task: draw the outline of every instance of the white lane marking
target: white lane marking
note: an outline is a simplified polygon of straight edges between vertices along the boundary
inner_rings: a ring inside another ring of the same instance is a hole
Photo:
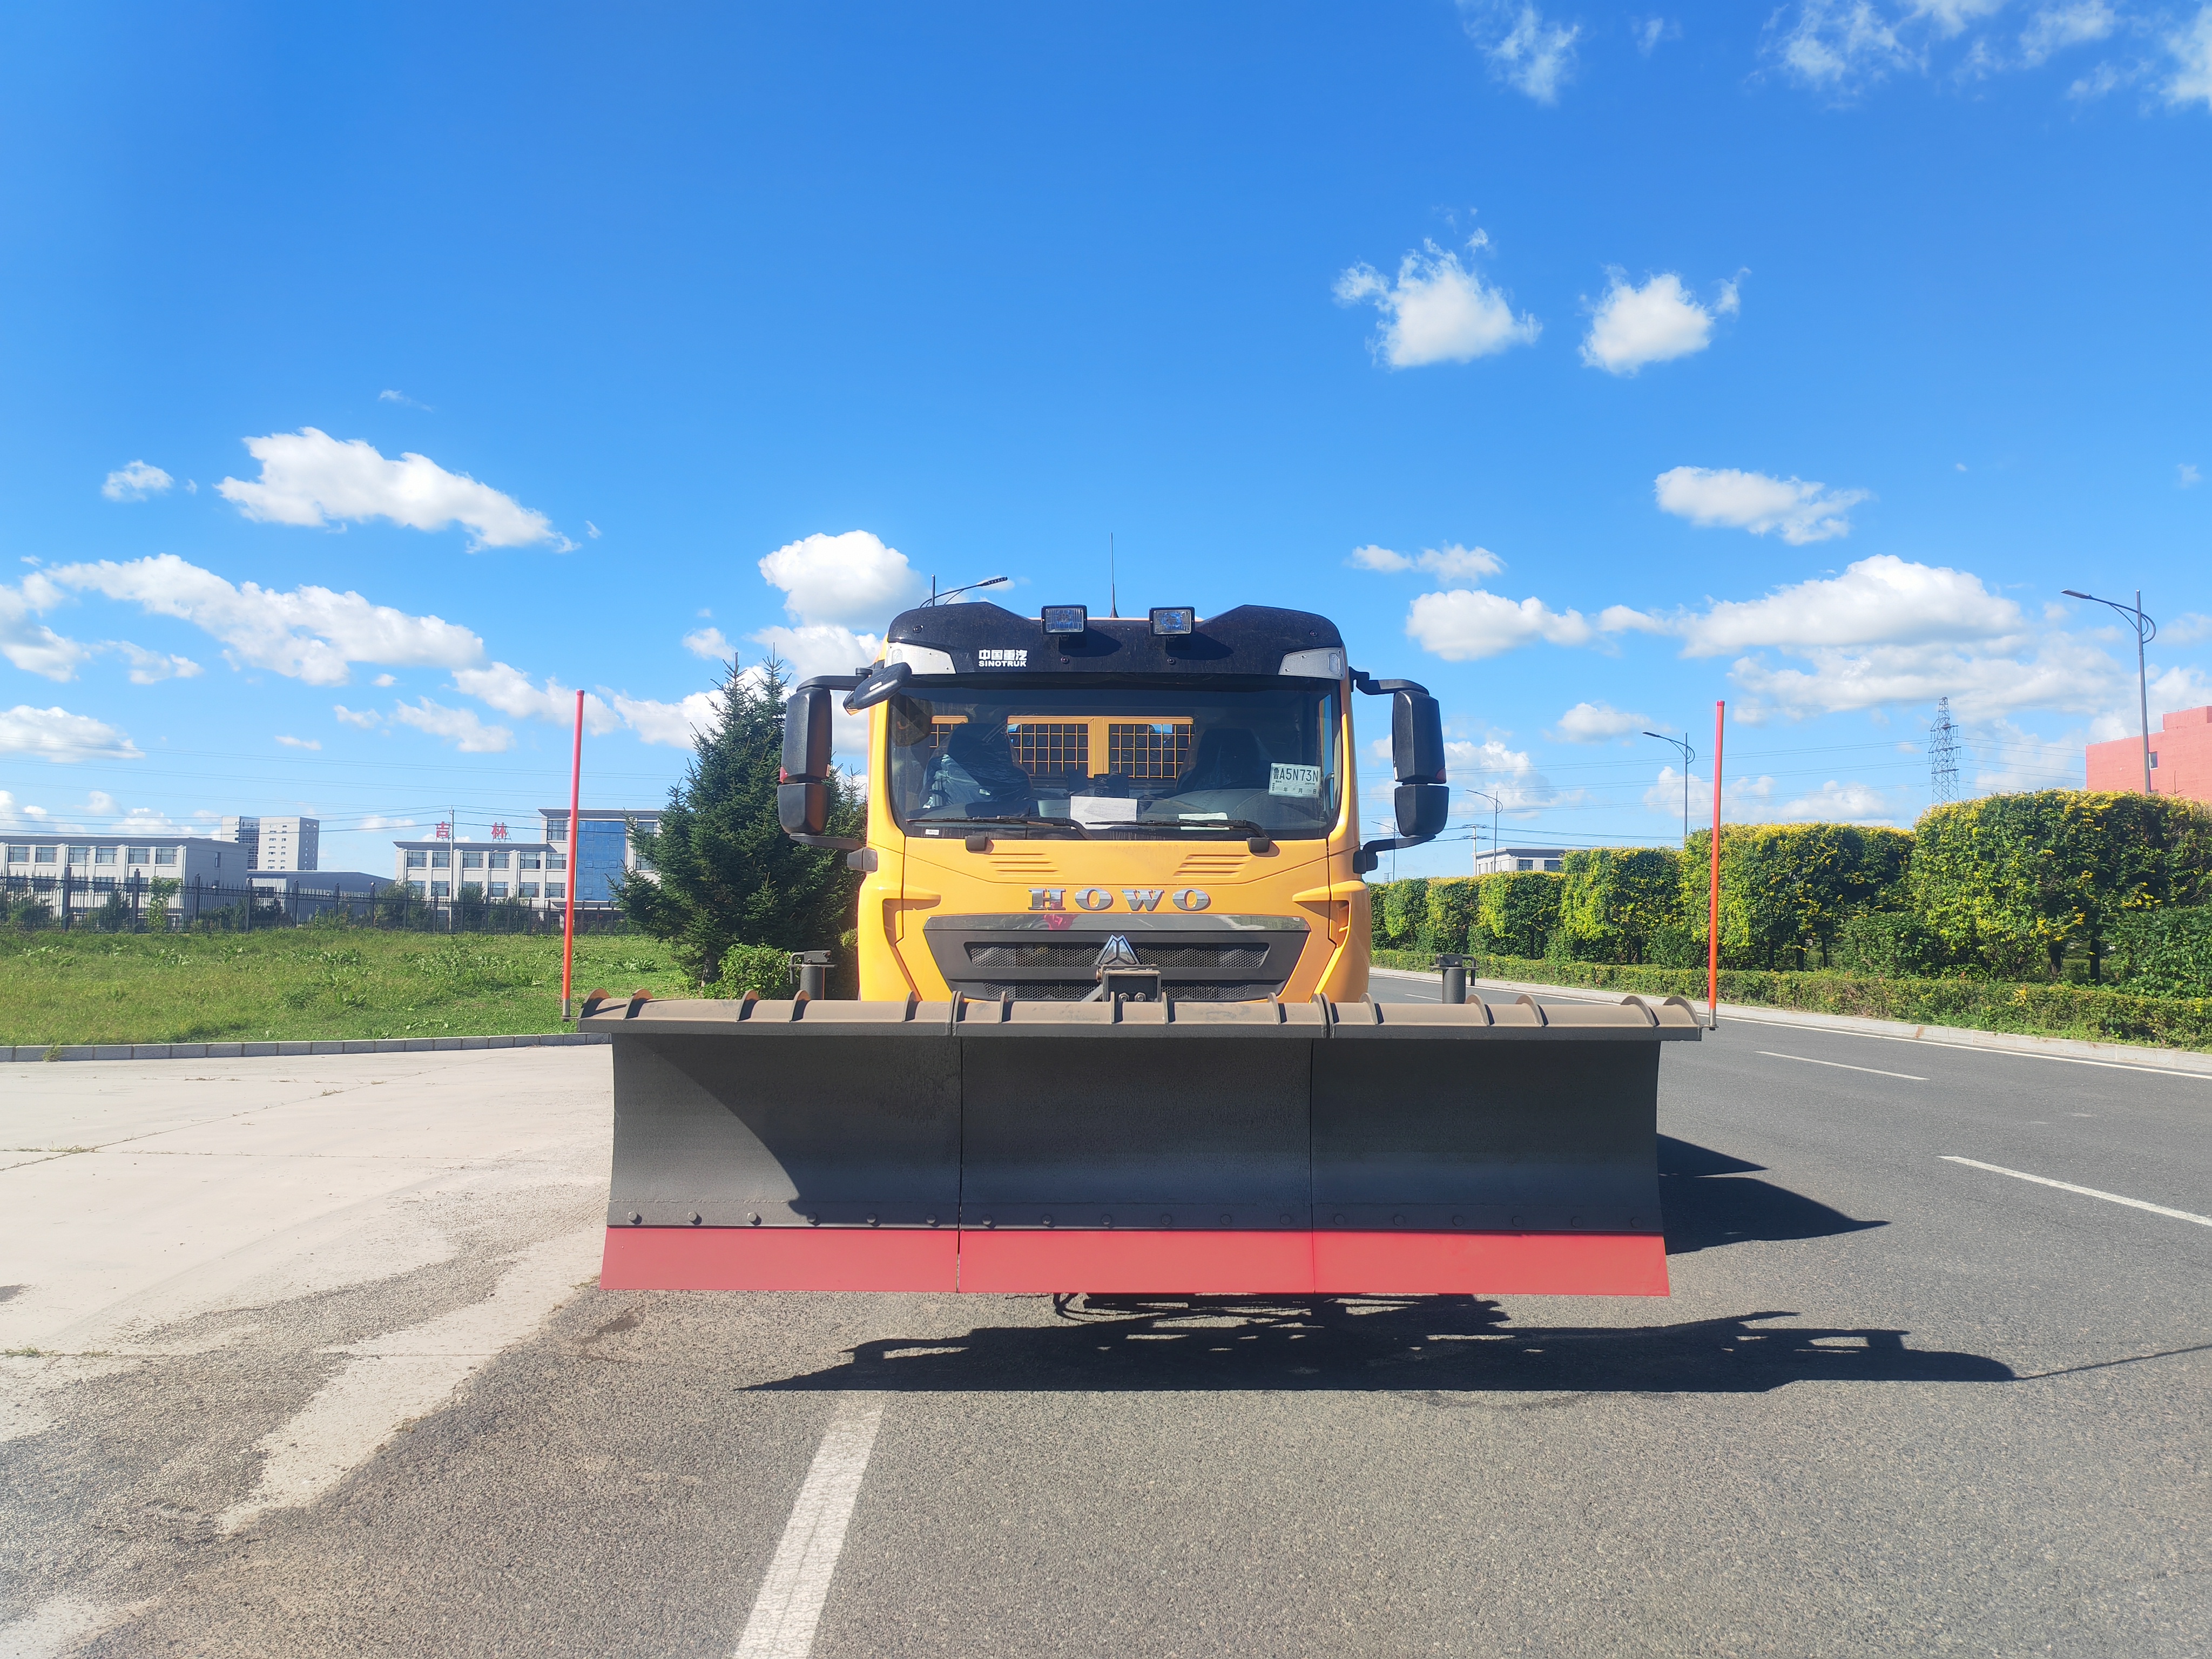
[[[2212,1218],[2049,1177],[2027,1173],[1966,1158],[1951,1155],[1942,1155],[1944,1160],[2081,1195],[2084,1195],[2212,1228]]]
[[[315,1500],[374,1453],[403,1422],[436,1409],[471,1375],[500,1352],[534,1334],[556,1306],[592,1273],[604,1246],[604,1228],[597,1227],[551,1238],[525,1252],[506,1270],[489,1297],[410,1328],[331,1351],[349,1356],[348,1363],[295,1414],[258,1443],[264,1459],[255,1492],[223,1511],[221,1531],[233,1534],[272,1508],[295,1507]]]
[[[1769,1051],[1754,1051],[1765,1057],[1780,1058],[1842,1069],[1847,1069],[1906,1080],[1923,1081],[1929,1080],[1924,1077],[1845,1063]]]
[[[884,1408],[879,1397],[845,1395],[812,1462],[735,1651],[738,1659],[808,1659]]]

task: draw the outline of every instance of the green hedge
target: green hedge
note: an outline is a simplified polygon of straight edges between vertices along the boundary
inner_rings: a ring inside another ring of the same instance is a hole
[[[1961,978],[1884,978],[1839,973],[1724,969],[1719,976],[1722,1001],[1963,1028],[2212,1050],[2212,998],[2148,995],[2079,985],[2006,983]],[[1469,959],[1470,973],[1481,978],[1611,990],[1644,995],[1680,994],[1702,1003],[1706,987],[1704,970],[1490,956]],[[1415,951],[1377,951],[1375,964],[1427,972],[1432,960]]]

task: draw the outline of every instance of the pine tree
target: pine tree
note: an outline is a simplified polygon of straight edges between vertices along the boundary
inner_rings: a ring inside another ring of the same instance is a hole
[[[801,847],[783,835],[776,811],[788,666],[771,654],[754,671],[741,671],[735,658],[729,664],[715,727],[698,734],[685,779],[672,789],[656,834],[633,829],[641,856],[657,875],[633,875],[620,883],[616,895],[625,915],[643,932],[669,943],[680,964],[704,985],[718,979],[723,955],[734,945],[759,945],[788,951],[838,949],[854,931],[860,877],[844,868],[843,854]],[[832,778],[829,833],[852,837],[865,834],[862,806],[849,780]]]

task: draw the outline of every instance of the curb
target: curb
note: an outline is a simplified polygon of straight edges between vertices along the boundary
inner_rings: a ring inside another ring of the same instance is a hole
[[[1778,1025],[2102,1065],[2159,1071],[2173,1074],[2212,1077],[2212,1054],[2191,1051],[1936,1025],[1723,1002],[1719,1006],[1723,1022]],[[1528,982],[1470,980],[1470,986],[1481,985],[1515,994],[1538,994],[1597,1001],[1612,1001],[1630,993],[1587,987],[1565,987]],[[1437,975],[1373,967],[1370,973],[1433,984]]]
[[[246,1042],[62,1045],[57,1058],[62,1060],[125,1060],[318,1056],[344,1054],[466,1051],[497,1048],[603,1045],[611,1042],[608,1034],[593,1032],[410,1039],[301,1041]],[[53,1051],[51,1045],[0,1046],[0,1062],[44,1062]]]

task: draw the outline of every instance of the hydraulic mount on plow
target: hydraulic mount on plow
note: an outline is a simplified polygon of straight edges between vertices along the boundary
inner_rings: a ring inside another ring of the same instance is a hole
[[[1701,1035],[1687,1002],[1378,1004],[1368,997],[1368,872],[1383,851],[1433,839],[1448,806],[1438,707],[1420,686],[1352,672],[1334,625],[1310,614],[1247,606],[1203,621],[1184,608],[1097,620],[1070,605],[1028,619],[981,604],[911,610],[892,621],[883,659],[860,674],[805,681],[787,704],[781,817],[796,840],[840,849],[865,876],[859,902],[860,1001],[587,1000],[579,1025],[614,1040],[615,1148],[603,1285],[609,1288],[1245,1293],[1666,1294],[1655,1150],[1660,1047]],[[1355,691],[1392,697],[1397,836],[1361,844],[1349,699]],[[867,836],[842,842],[825,834],[833,693],[870,716]]]

